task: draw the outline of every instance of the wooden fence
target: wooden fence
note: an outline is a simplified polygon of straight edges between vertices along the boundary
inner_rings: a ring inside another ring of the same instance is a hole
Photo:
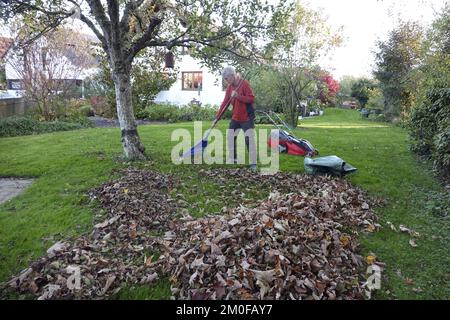
[[[31,105],[30,104],[26,102],[24,98],[8,98],[4,99],[0,99],[0,118],[3,118],[18,115],[22,115],[26,113],[31,107]]]

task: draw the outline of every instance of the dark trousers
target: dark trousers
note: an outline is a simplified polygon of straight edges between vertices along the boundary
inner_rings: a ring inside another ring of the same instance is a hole
[[[230,121],[229,128],[230,132],[228,138],[229,151],[232,147],[233,151],[233,160],[236,161],[237,159],[237,150],[236,146],[237,136],[241,128],[244,132],[245,136],[245,143],[250,156],[250,164],[256,164],[256,150],[254,125],[254,121],[255,120],[251,119],[245,122],[240,122],[233,120]],[[249,129],[253,129],[249,131]],[[233,140],[230,139],[233,138]]]

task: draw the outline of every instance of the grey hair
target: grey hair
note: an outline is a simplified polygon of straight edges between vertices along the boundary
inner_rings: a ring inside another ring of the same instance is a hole
[[[236,75],[236,73],[235,68],[231,66],[228,66],[224,68],[222,72],[222,78],[227,78],[227,77]]]

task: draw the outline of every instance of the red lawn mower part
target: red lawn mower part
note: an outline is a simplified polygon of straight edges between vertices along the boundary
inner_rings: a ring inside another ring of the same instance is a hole
[[[258,110],[257,112],[265,115],[274,125],[278,130],[278,132],[273,132],[269,138],[268,144],[271,148],[275,148],[276,146],[274,141],[278,138],[279,143],[278,146],[280,153],[286,153],[292,155],[302,156],[307,157],[313,157],[319,154],[318,150],[316,150],[310,142],[304,139],[300,139],[296,137],[292,134],[291,130],[283,120],[275,113],[271,111],[267,112]],[[281,122],[283,126],[286,130],[283,130],[280,126],[273,118],[277,118],[279,122]]]

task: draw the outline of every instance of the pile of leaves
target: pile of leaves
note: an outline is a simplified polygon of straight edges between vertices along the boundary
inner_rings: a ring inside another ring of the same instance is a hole
[[[79,238],[72,243],[60,241],[47,250],[47,255],[32,265],[7,283],[7,287],[20,294],[31,294],[41,299],[84,299],[101,298],[107,295],[113,294],[119,290],[121,282],[148,284],[159,277],[145,266],[151,261],[155,246],[152,240],[175,216],[177,209],[176,200],[169,198],[170,190],[173,186],[173,178],[157,172],[130,168],[122,171],[119,179],[108,182],[89,192],[91,197],[98,200],[107,213],[101,222],[95,223],[93,232],[88,236]],[[80,282],[76,283],[77,272],[80,276]]]
[[[222,191],[220,197],[224,203],[235,202],[239,204],[245,203],[251,205],[249,197],[262,199],[268,197],[271,192],[277,191],[281,193],[298,193],[307,194],[313,196],[319,194],[324,190],[330,190],[334,187],[330,185],[338,181],[342,190],[355,190],[359,197],[364,198],[369,200],[364,191],[354,186],[346,180],[336,180],[328,176],[313,176],[301,174],[295,174],[287,172],[282,172],[272,175],[258,175],[246,168],[232,169],[217,168],[209,170],[199,170],[199,176],[215,182]],[[373,205],[382,205],[385,200],[378,198],[371,198]]]
[[[368,201],[360,189],[353,187],[345,180],[333,180],[327,177],[312,177],[300,175],[290,175],[288,183],[275,176],[260,177],[253,175],[250,179],[282,181],[286,188],[289,184],[305,191],[286,194],[275,192],[254,208],[238,207],[221,216],[215,215],[199,219],[185,218],[175,223],[172,229],[166,233],[161,243],[164,253],[154,265],[161,272],[172,275],[173,294],[180,299],[360,299],[364,297],[363,279],[359,276],[364,265],[363,258],[357,254],[357,240],[358,230],[375,231],[380,227]]]
[[[120,219],[121,225],[125,225],[129,230],[136,230],[136,234],[143,233],[151,229],[167,227],[166,225],[173,217],[176,212],[174,201],[169,195],[175,184],[175,178],[165,175],[155,171],[149,171],[132,168],[128,168],[121,172],[122,177],[116,180],[102,184],[101,186],[89,192],[91,199],[98,199],[103,208],[107,209],[110,220]],[[95,226],[95,228],[101,227],[104,233],[110,223],[107,220]]]
[[[12,293],[44,299],[101,299],[117,293],[123,284],[149,284],[161,277],[170,277],[174,297],[180,299],[360,299],[364,297],[363,259],[358,253],[357,233],[362,230],[373,232],[379,228],[372,208],[375,203],[370,201],[363,192],[346,181],[322,177],[280,174],[273,176],[262,176],[243,170],[212,170],[199,173],[219,183],[244,181],[273,189],[268,197],[249,207],[224,208],[223,215],[209,215],[197,220],[186,214],[180,217],[178,204],[170,195],[177,182],[175,178],[156,172],[129,168],[122,172],[122,177],[90,191],[91,198],[98,200],[107,214],[95,225],[92,233],[70,242],[58,242],[47,251],[47,255],[2,286],[1,295],[6,298]]]

